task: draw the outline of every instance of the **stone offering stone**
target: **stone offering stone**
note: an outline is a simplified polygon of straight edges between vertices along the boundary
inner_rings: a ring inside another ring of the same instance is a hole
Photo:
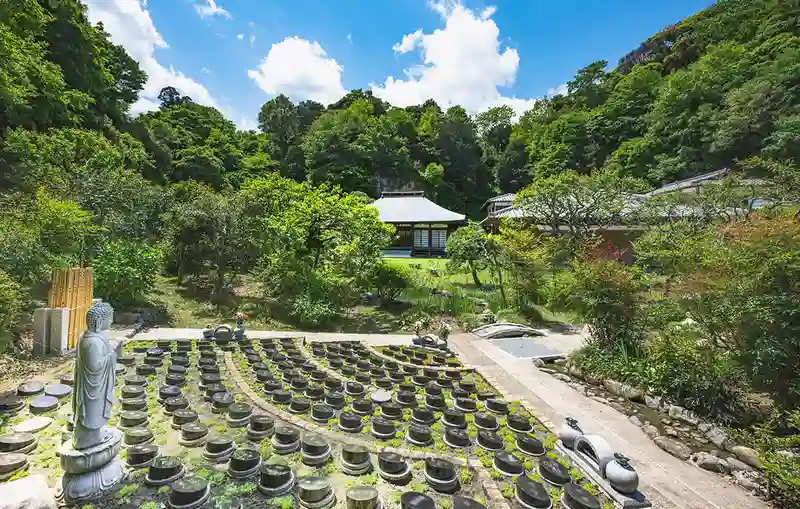
[[[500,414],[508,414],[508,405],[506,401],[501,399],[495,398],[490,398],[486,400],[486,409],[492,412]]]
[[[229,406],[234,403],[235,399],[232,393],[225,391],[227,392],[220,392],[213,394],[212,399],[212,411],[215,413],[226,413]]]
[[[125,427],[131,427],[146,426],[148,421],[148,416],[147,412],[137,411],[123,411],[120,415],[120,426]]]
[[[130,366],[135,364],[136,360],[135,356],[131,355],[119,355],[117,358],[117,363],[121,364],[125,366]]]
[[[421,493],[412,491],[401,494],[401,509],[435,509],[436,505],[433,499]]]
[[[172,456],[159,456],[154,459],[149,467],[145,482],[150,485],[155,486],[160,486],[172,483],[182,477],[185,473],[185,469],[179,458]]]
[[[477,408],[475,400],[467,397],[457,397],[455,400],[454,407],[459,410],[463,412],[469,413],[476,412]]]
[[[0,454],[0,481],[4,481],[13,476],[15,473],[28,467],[28,461],[26,455],[21,453],[7,453],[3,454]]]
[[[326,404],[322,403],[311,406],[311,416],[314,421],[323,423],[327,423],[327,421],[335,416],[335,412],[333,408]]]
[[[56,409],[59,404],[58,399],[52,396],[43,395],[36,397],[29,402],[29,406],[31,413],[35,414],[39,414],[48,412]]]
[[[350,475],[360,475],[369,471],[372,469],[371,457],[367,448],[361,445],[355,444],[349,444],[345,443],[342,447],[341,466],[343,472]]]
[[[516,443],[518,448],[522,453],[533,456],[540,456],[544,455],[546,451],[544,446],[538,438],[529,435],[519,434],[516,439]]]
[[[228,471],[229,475],[236,479],[242,479],[248,477],[257,473],[261,465],[261,457],[258,450],[247,448],[240,448],[235,450],[231,456]]]
[[[509,476],[517,476],[524,473],[524,468],[522,462],[514,455],[505,451],[499,451],[495,453],[493,465],[495,469],[504,475]]]
[[[408,408],[411,407],[415,407],[418,403],[414,392],[403,390],[398,390],[395,397],[396,402],[402,407]]]
[[[377,390],[372,392],[370,398],[372,402],[378,405],[382,405],[391,401],[392,397],[391,392],[384,390]]]
[[[363,425],[361,421],[361,417],[356,414],[348,412],[343,412],[339,414],[339,429],[348,433],[358,433],[361,429]]]
[[[203,456],[206,460],[213,462],[220,463],[227,461],[233,452],[235,447],[233,440],[231,438],[222,436],[213,438],[206,441]]]
[[[0,436],[0,453],[5,453],[16,452],[22,454],[26,454],[36,448],[38,442],[36,437],[30,433],[11,433]]]
[[[372,414],[373,410],[373,405],[371,401],[364,399],[357,399],[353,401],[352,406],[352,412],[359,415],[368,415]]]
[[[301,446],[303,461],[306,465],[313,466],[324,464],[330,457],[331,447],[321,436],[315,435],[305,435],[301,442]]]
[[[302,397],[293,397],[290,403],[289,411],[296,414],[303,414],[308,412],[310,407],[310,400],[306,398]]]
[[[182,391],[181,388],[173,385],[164,385],[159,388],[158,399],[164,402],[168,399],[178,397],[182,395]]]
[[[142,410],[142,411],[147,409],[147,400],[143,397],[133,399],[125,399],[121,401],[121,404],[123,411]]]
[[[481,412],[477,412],[474,417],[474,423],[477,428],[493,431],[497,430],[499,427],[498,423],[496,419],[493,415]]]
[[[333,408],[338,409],[343,408],[345,403],[344,395],[340,392],[336,391],[328,391],[325,395],[325,403],[329,406]]]
[[[273,449],[276,454],[289,454],[297,451],[300,447],[300,437],[299,432],[295,429],[283,426],[276,426],[272,439]]]
[[[147,386],[147,379],[143,376],[136,374],[132,374],[134,375],[129,375],[124,378],[125,384],[127,386],[133,385],[138,386]]]
[[[297,489],[298,499],[301,506],[308,509],[325,509],[334,505],[336,501],[335,495],[327,478],[319,476],[310,476],[300,478],[297,482]]]
[[[492,451],[498,451],[503,449],[504,445],[503,439],[495,432],[487,430],[479,430],[477,436],[477,443],[481,448]]]
[[[486,401],[490,399],[496,399],[497,396],[498,395],[490,391],[482,391],[477,394],[477,398],[481,401]]]
[[[176,364],[173,360],[173,362],[168,368],[168,373],[171,374],[185,375],[187,373],[187,369],[185,365]]]
[[[120,394],[120,398],[123,400],[133,399],[137,399],[145,397],[145,390],[143,386],[137,385],[126,385],[121,388]]]
[[[380,505],[379,493],[374,487],[368,486],[355,486],[346,490],[346,505],[347,509],[379,509]]]
[[[444,493],[453,493],[458,487],[458,481],[456,471],[454,465],[449,461],[439,458],[427,458],[425,461],[425,477],[426,481],[434,490]]]
[[[452,427],[446,427],[443,439],[444,442],[451,447],[456,448],[462,448],[472,446],[471,440],[465,430]]]
[[[153,432],[147,428],[141,427],[133,427],[125,430],[124,438],[124,442],[126,446],[151,443],[154,438]]]
[[[441,395],[442,393],[442,388],[441,388],[434,384],[428,384],[425,388],[425,394],[428,395]]]
[[[408,426],[407,433],[407,441],[413,445],[422,446],[429,446],[432,442],[432,436],[430,427],[413,423]]]
[[[258,488],[261,493],[268,497],[278,497],[292,490],[295,484],[296,479],[294,474],[288,465],[268,462],[262,465],[260,473],[260,480]]]
[[[586,489],[574,483],[570,483],[564,486],[563,501],[570,509],[600,509],[601,505],[595,496],[591,495]]]
[[[476,392],[476,386],[474,381],[470,380],[463,380],[459,382],[459,388],[471,394]]]
[[[396,453],[385,451],[378,453],[378,472],[381,477],[390,482],[395,483],[401,483],[405,482],[411,473],[410,467],[404,458],[400,455]]]
[[[546,509],[551,506],[552,501],[545,487],[540,483],[527,476],[521,476],[517,478],[515,492],[515,498],[524,507],[534,509]]]
[[[390,401],[381,405],[381,415],[389,419],[393,419],[397,420],[402,418],[403,414],[402,408],[396,403]]]
[[[381,439],[389,439],[394,438],[396,427],[394,422],[384,417],[376,417],[372,422],[372,427],[371,432],[374,437]]]
[[[20,397],[13,395],[4,395],[0,397],[0,412],[4,412],[13,413],[18,411],[24,406],[25,402]]]
[[[412,412],[412,421],[419,424],[424,425],[430,425],[434,423],[436,419],[433,411],[427,408],[415,408]]]
[[[565,467],[552,458],[544,456],[539,459],[539,473],[544,480],[554,485],[560,486],[569,483],[571,479],[569,472]]]
[[[144,376],[149,376],[155,374],[155,367],[151,365],[138,365],[135,370],[137,375]]]
[[[18,385],[17,390],[17,394],[24,397],[30,396],[42,393],[45,387],[43,382],[37,381],[28,381]]]
[[[371,376],[367,373],[357,373],[355,376],[355,380],[359,383],[366,385],[371,383]]]
[[[153,461],[159,454],[158,446],[151,444],[140,444],[127,448],[127,465],[133,468],[142,468],[149,467]]]
[[[446,408],[446,401],[443,395],[439,394],[440,395],[427,395],[425,399],[425,405],[433,409],[440,410]]]
[[[531,423],[529,418],[516,414],[510,414],[507,419],[506,426],[512,431],[519,433],[526,433],[532,431],[533,427]]]
[[[49,417],[38,416],[26,420],[13,426],[12,431],[16,433],[30,433],[28,434],[36,433],[48,427],[53,423],[53,419]]]
[[[466,418],[464,413],[454,409],[445,409],[442,414],[441,420],[442,424],[448,427],[454,427],[464,429],[466,429],[467,425]]]

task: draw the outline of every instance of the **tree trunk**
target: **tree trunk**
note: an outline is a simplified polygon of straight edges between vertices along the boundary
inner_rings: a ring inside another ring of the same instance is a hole
[[[482,285],[479,279],[478,272],[474,264],[475,263],[470,262],[469,265],[474,284],[478,287],[481,287]]]

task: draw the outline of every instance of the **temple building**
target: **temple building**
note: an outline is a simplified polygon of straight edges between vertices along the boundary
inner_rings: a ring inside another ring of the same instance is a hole
[[[371,204],[378,210],[380,219],[386,223],[394,225],[397,231],[397,237],[391,249],[391,256],[443,256],[448,236],[451,232],[466,223],[465,215],[446,209],[427,199],[423,191],[401,191],[397,192],[383,192],[380,198]]]

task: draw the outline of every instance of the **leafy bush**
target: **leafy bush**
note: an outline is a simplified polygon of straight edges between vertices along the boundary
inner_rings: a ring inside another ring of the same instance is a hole
[[[639,355],[643,344],[644,334],[638,308],[637,295],[642,288],[640,276],[636,271],[617,262],[608,260],[575,262],[572,269],[574,274],[571,283],[569,305],[589,324],[593,341],[626,357],[635,357]]]
[[[94,275],[94,290],[96,295],[108,301],[116,307],[127,308],[135,307],[143,302],[146,295],[153,287],[156,277],[161,269],[162,257],[160,250],[142,243],[123,240],[106,242],[92,264]]]
[[[772,416],[767,422],[754,426],[746,431],[737,434],[737,438],[757,450],[765,472],[770,477],[772,493],[775,497],[776,507],[795,508],[800,506],[800,462],[793,452],[800,448],[800,410],[796,409],[788,413],[780,413]]]
[[[378,297],[384,301],[390,301],[394,300],[411,284],[412,276],[410,270],[404,266],[383,261],[375,268],[373,280]]]
[[[22,304],[22,295],[20,287],[6,272],[0,270],[0,353],[6,352],[11,344],[11,333],[9,329],[14,322],[16,315],[20,309]]]

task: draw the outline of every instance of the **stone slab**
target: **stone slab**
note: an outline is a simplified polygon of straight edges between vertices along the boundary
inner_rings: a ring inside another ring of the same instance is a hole
[[[17,424],[13,426],[12,430],[16,433],[35,433],[44,429],[51,425],[53,423],[53,419],[49,417],[37,416]]]
[[[0,484],[0,509],[17,509],[21,508],[32,509],[57,509],[57,506],[54,495],[53,490],[49,487],[45,476],[36,474],[28,476],[8,483]]]

